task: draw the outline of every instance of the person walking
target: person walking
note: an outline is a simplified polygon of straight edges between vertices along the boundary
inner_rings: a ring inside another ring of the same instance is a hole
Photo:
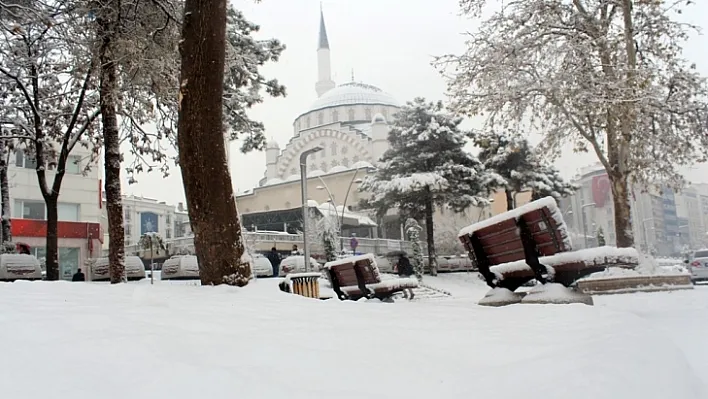
[[[81,269],[79,268],[76,273],[72,276],[72,282],[84,282],[85,280],[85,276]]]
[[[397,263],[397,269],[399,277],[405,278],[409,278],[415,274],[414,269],[410,261],[405,254],[399,254],[399,259]],[[415,295],[412,289],[403,289],[404,298],[413,299]]]
[[[272,266],[273,270],[273,274],[274,278],[279,276],[279,268],[282,260],[279,253],[278,253],[276,248],[272,247],[271,251],[266,256],[270,262]]]

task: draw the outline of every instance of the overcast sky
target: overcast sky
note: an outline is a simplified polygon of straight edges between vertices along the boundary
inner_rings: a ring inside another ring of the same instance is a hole
[[[432,100],[444,100],[445,82],[430,65],[433,56],[448,53],[460,53],[464,50],[462,32],[473,30],[474,26],[470,21],[458,16],[458,0],[323,0],[323,6],[331,51],[333,78],[337,84],[351,81],[352,71],[356,80],[375,85],[390,93],[402,103],[417,96],[422,96]],[[251,0],[232,1],[251,21],[261,25],[260,38],[278,38],[288,47],[279,62],[262,69],[265,76],[278,78],[287,88],[287,98],[267,98],[250,113],[252,117],[265,123],[267,139],[275,138],[283,149],[292,135],[294,117],[307,110],[316,97],[314,86],[316,79],[316,55],[320,0],[264,0],[258,4]],[[158,173],[138,175],[138,183],[130,185],[123,178],[123,192],[158,199],[173,204],[184,201],[184,193],[179,170],[173,166],[171,176],[165,179]],[[235,142],[231,144],[231,173],[235,189],[241,191],[254,187],[263,176],[265,169],[265,153],[257,152],[244,155],[239,152],[240,143]],[[571,176],[581,167],[597,161],[592,154],[567,154],[556,163],[566,178]],[[692,39],[686,47],[686,55],[697,63],[704,76],[708,76],[708,56],[702,54],[705,48],[705,37],[701,36]],[[702,0],[688,14],[689,21],[706,27],[708,18],[708,1]],[[693,181],[708,182],[708,166],[703,165],[687,171],[687,177]]]

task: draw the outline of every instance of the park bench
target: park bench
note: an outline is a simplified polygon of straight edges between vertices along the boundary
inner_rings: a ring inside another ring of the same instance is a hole
[[[553,197],[546,197],[464,228],[459,232],[459,238],[466,249],[472,262],[490,287],[494,288],[499,287],[513,291],[534,279],[543,284],[550,282],[560,283],[567,287],[583,277],[602,271],[611,266],[633,268],[638,265],[638,254],[635,249],[629,248],[602,247],[573,251],[565,223]]]
[[[357,300],[363,298],[377,298],[381,300],[387,299],[397,292],[418,287],[418,281],[414,278],[396,278],[382,281],[373,253],[346,258],[326,263],[324,267],[333,289],[340,300]]]

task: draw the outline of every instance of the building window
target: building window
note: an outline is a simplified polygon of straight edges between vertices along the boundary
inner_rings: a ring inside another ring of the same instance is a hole
[[[322,162],[320,165],[320,170],[325,171],[327,170],[327,167],[326,162]]]
[[[307,116],[306,119],[306,128],[310,128],[311,124],[311,121],[310,116]]]
[[[348,158],[344,158],[342,161],[342,165],[346,167],[349,167],[349,160]]]
[[[348,151],[348,147],[344,146],[346,147],[342,147],[341,152],[344,156],[345,153],[346,155]]]
[[[355,110],[352,108],[351,107],[348,111],[348,115],[349,121],[354,121],[355,119]]]
[[[82,157],[80,156],[76,156],[72,155],[67,158],[65,169],[65,173],[72,174],[81,174],[82,171],[81,166],[81,161]]]
[[[367,121],[371,121],[372,119],[372,112],[371,108],[366,108],[365,111],[365,118]]]
[[[324,158],[326,155],[326,146],[324,142],[320,143],[320,145],[322,149],[319,153],[320,153],[320,158]]]
[[[334,141],[331,145],[331,149],[330,149],[332,157],[337,155],[337,143],[335,142]]]
[[[132,217],[131,207],[126,207],[124,210],[124,218],[126,222],[130,222]]]
[[[80,210],[79,204],[59,203],[58,206],[58,220],[63,221],[79,221],[79,208]]]
[[[34,201],[29,201],[15,200],[14,213],[14,217],[24,219],[42,220],[46,219],[46,210],[44,202]]]
[[[166,229],[165,235],[166,239],[170,239],[172,238],[172,234],[171,229],[167,228],[169,229]]]
[[[16,152],[16,166],[22,168],[32,169],[36,169],[37,164],[33,157],[27,155],[24,150],[20,150]]]
[[[338,122],[339,120],[338,112],[336,109],[332,111],[332,121],[334,122]]]
[[[320,125],[324,124],[324,112],[319,112],[318,115],[318,124]]]
[[[172,218],[171,219],[171,214],[167,213],[169,214],[166,214],[166,224],[171,224]]]

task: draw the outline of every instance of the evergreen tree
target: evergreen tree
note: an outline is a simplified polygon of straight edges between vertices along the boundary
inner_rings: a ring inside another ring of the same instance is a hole
[[[325,216],[320,221],[320,233],[323,245],[326,261],[328,262],[337,260],[337,245],[339,238],[336,224],[337,222],[333,217]]]
[[[413,255],[412,255],[411,262],[418,280],[421,281],[423,277],[423,254],[420,242],[420,233],[422,229],[415,219],[410,218],[406,220],[405,229],[408,239],[411,243]]]
[[[430,270],[434,276],[437,272],[436,256],[433,230],[433,215],[435,206],[445,206],[456,212],[461,212],[471,206],[476,206],[484,202],[492,186],[503,184],[503,180],[495,174],[487,173],[483,165],[477,158],[463,150],[466,140],[466,133],[460,130],[461,119],[444,112],[442,102],[428,103],[424,98],[417,98],[399,110],[388,137],[389,148],[383,156],[377,174],[365,180],[360,189],[371,193],[369,204],[378,208],[376,214],[382,214],[386,209],[397,208],[403,216],[425,220]]]
[[[564,181],[557,169],[548,163],[541,160],[541,156],[530,145],[526,139],[517,134],[506,132],[492,132],[476,135],[475,144],[481,148],[479,156],[486,169],[496,172],[505,180],[504,184],[497,187],[505,190],[508,211],[516,207],[515,195],[526,190],[532,190],[532,199],[538,199],[547,196],[551,196],[557,199],[572,194],[577,187]]]
[[[605,246],[606,244],[605,236],[602,227],[599,227],[596,233],[597,237],[597,245],[600,246]]]

